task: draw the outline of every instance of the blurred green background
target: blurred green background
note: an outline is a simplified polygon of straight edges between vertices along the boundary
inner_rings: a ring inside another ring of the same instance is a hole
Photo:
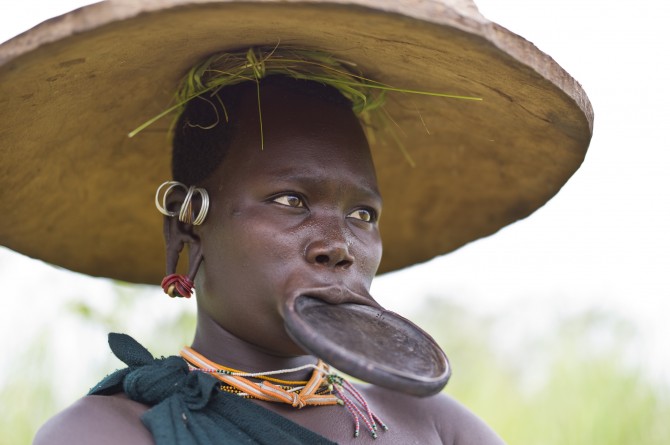
[[[527,337],[506,346],[497,340],[505,336],[499,331],[510,327],[500,317],[478,316],[463,307],[451,304],[444,296],[434,295],[406,315],[430,332],[448,353],[455,373],[445,390],[486,420],[509,444],[632,444],[665,445],[670,444],[670,394],[665,383],[652,381],[627,358],[635,346],[636,328],[611,313],[590,311],[557,320],[541,335]],[[0,406],[4,407],[0,421],[0,445],[30,444],[37,428],[48,418],[81,396],[103,376],[121,366],[102,343],[99,348],[104,359],[93,363],[86,357],[67,366],[78,371],[85,370],[72,389],[63,394],[57,382],[68,377],[59,374],[57,351],[53,349],[50,331],[45,326],[12,360],[12,364],[0,387]],[[142,311],[147,299],[154,299],[156,295],[141,287],[115,284],[115,309],[110,312],[88,305],[85,298],[72,300],[60,309],[59,318],[81,325],[81,335],[92,329],[101,340],[106,332],[127,332],[133,335],[137,327],[132,317]],[[172,355],[191,340],[195,322],[192,305],[185,304],[169,316],[146,320],[137,338],[156,355]],[[158,304],[170,305],[167,298]]]

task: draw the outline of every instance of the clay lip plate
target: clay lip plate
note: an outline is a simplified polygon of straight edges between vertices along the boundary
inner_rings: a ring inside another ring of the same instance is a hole
[[[293,340],[308,352],[320,358],[339,370],[354,377],[373,384],[416,396],[428,396],[438,393],[447,383],[451,374],[451,369],[446,355],[429,334],[408,320],[393,312],[365,305],[347,303],[333,305],[311,297],[302,295],[289,304],[284,313],[285,328]]]

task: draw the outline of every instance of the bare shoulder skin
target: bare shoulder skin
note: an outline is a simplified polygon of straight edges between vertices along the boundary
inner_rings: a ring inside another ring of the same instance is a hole
[[[457,401],[444,393],[425,398],[419,398],[401,394],[379,387],[368,385],[362,391],[371,405],[380,407],[381,411],[398,426],[409,431],[411,436],[424,438],[426,441],[408,441],[403,443],[428,443],[462,445],[494,445],[504,444],[503,440],[487,425],[478,417]]]
[[[353,419],[343,407],[307,407],[299,410],[283,405],[265,403],[264,406],[340,444],[411,445],[501,445],[505,442],[479,418],[462,405],[447,395],[441,394],[426,398],[418,398],[371,385],[357,386],[367,400],[373,412],[379,416],[389,428],[387,432],[379,431],[377,439],[373,439],[362,424],[359,438],[353,438]]]
[[[57,445],[61,444],[74,445],[82,444],[113,445],[123,444],[136,445],[147,445],[154,444],[152,436],[140,420],[140,416],[149,408],[128,398],[123,394],[110,396],[85,396],[63,411],[52,418],[39,429],[33,441],[33,445]]]

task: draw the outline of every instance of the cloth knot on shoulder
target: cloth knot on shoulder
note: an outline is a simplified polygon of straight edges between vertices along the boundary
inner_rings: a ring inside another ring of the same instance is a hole
[[[154,405],[174,395],[178,395],[190,409],[197,410],[205,407],[216,390],[217,381],[210,376],[202,373],[189,372],[187,364],[180,357],[173,356],[166,358],[154,359],[152,363],[131,370],[125,378],[123,388],[130,398],[139,402],[149,405]]]
[[[154,358],[149,351],[127,334],[109,333],[109,345],[115,356],[129,366],[110,375],[94,388],[91,393],[103,394],[117,392],[122,389],[132,400],[152,406],[177,394],[189,409],[196,410],[204,408],[216,391],[217,380],[212,377],[203,373],[197,373],[189,372],[188,366],[181,357],[173,356],[165,358]]]

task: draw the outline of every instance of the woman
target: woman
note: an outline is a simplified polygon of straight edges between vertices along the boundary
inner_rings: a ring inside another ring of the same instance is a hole
[[[126,102],[158,102],[167,79],[165,57],[170,50],[170,61],[210,55],[214,29],[229,32],[227,47],[235,48],[246,42],[230,37],[254,28],[256,40],[301,40],[369,68],[364,79],[385,71],[384,86],[411,88],[405,84],[412,76],[429,84],[420,91],[444,91],[436,87],[446,76],[484,99],[484,106],[413,96],[400,105],[386,104],[390,120],[395,120],[412,144],[407,162],[395,145],[374,140],[374,158],[382,183],[378,188],[368,141],[345,96],[319,83],[263,76],[265,56],[248,61],[258,77],[189,102],[175,127],[174,182],[159,190],[158,207],[165,215],[164,231],[168,262],[167,294],[189,296],[193,279],[198,299],[198,327],[192,348],[182,353],[194,371],[181,359],[155,362],[127,337],[112,337],[112,347],[130,367],[100,383],[92,393],[44,426],[35,443],[84,441],[142,443],[233,441],[236,436],[273,442],[368,441],[376,436],[390,443],[500,443],[500,439],[469,412],[442,394],[421,399],[376,386],[360,386],[361,395],[338,380],[319,382],[315,406],[302,406],[304,399],[282,404],[264,401],[260,395],[249,402],[225,394],[240,389],[227,379],[220,383],[213,376],[233,375],[288,394],[315,375],[330,377],[287,321],[303,294],[334,305],[378,306],[367,292],[382,258],[378,219],[381,213],[380,187],[385,200],[385,245],[391,248],[383,270],[390,270],[446,252],[526,215],[550,198],[580,163],[590,137],[590,110],[581,90],[556,65],[545,59],[522,64],[484,40],[485,20],[462,5],[447,7],[440,26],[419,20],[433,14],[431,3],[417,9],[393,5],[409,17],[374,9],[315,3],[298,5],[212,4],[178,8],[159,6],[143,15],[99,6],[89,9],[88,31],[12,59],[3,66],[2,77],[17,80],[31,77],[31,58],[55,57],[59,61],[52,82],[65,81],[52,89],[50,107],[82,107],[104,117],[126,115],[110,112]],[[146,167],[147,159],[164,160],[142,151],[159,140],[150,136],[131,148],[116,136],[118,121],[91,119],[103,128],[93,133],[111,150],[84,150],[104,157],[103,167],[85,179],[86,155],[74,158],[74,184],[105,184],[87,189],[97,206],[127,209],[120,219],[102,210],[92,217],[98,222],[81,226],[62,217],[52,226],[66,230],[56,253],[50,245],[28,246],[15,229],[2,232],[8,246],[78,270],[136,281],[150,281],[156,256],[139,221],[127,215],[145,179],[126,174]],[[130,46],[112,45],[119,54],[90,61],[86,51],[110,40],[110,36],[126,36]],[[78,132],[68,133],[69,121],[52,135],[65,153],[83,150]],[[164,32],[182,29],[195,23],[197,50],[184,47],[177,38],[165,43]],[[58,178],[59,187],[75,195],[63,200],[87,208],[91,196],[67,189],[69,178]],[[135,79],[131,94],[116,90],[113,101],[105,88],[123,78]],[[177,258],[187,244],[189,265],[185,278],[175,278]],[[93,99],[67,90],[73,84],[97,86],[101,94]],[[373,35],[355,35],[357,21],[375,27]],[[85,242],[92,226],[102,241],[92,250]],[[344,321],[337,326],[351,337],[361,336]],[[147,41],[164,42],[166,49],[147,51]],[[268,383],[273,371],[281,371],[277,390]],[[21,143],[30,148],[43,135],[24,137]],[[391,41],[400,26],[405,27],[404,41]],[[114,193],[114,199],[95,197],[96,190]],[[375,137],[391,141],[397,136],[384,136],[377,123]],[[166,381],[186,390],[162,390]],[[33,99],[11,94],[17,103]],[[545,77],[527,70],[542,67]],[[440,55],[426,66],[427,54]],[[464,54],[468,63],[452,64]],[[189,161],[202,149],[200,161]],[[133,71],[122,66],[132,59]],[[424,125],[437,134],[425,134]],[[112,183],[101,179],[111,173]]]

